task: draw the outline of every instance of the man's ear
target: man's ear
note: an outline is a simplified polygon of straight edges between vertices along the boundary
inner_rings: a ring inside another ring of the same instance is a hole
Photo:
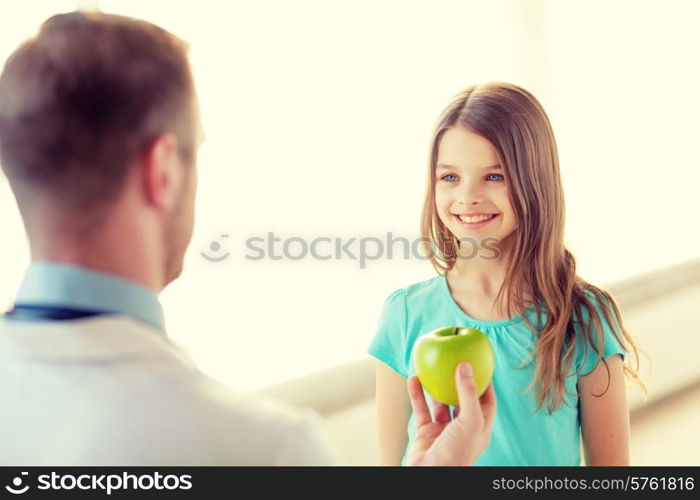
[[[167,210],[173,207],[176,201],[182,174],[178,159],[178,142],[174,134],[168,133],[156,138],[142,156],[140,168],[141,172],[141,182],[146,200],[159,210]]]

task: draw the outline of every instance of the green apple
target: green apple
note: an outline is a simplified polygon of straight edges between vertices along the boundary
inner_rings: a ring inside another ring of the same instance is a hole
[[[487,336],[479,330],[466,327],[442,327],[422,336],[414,347],[413,354],[417,375],[422,385],[433,398],[442,403],[458,407],[459,402],[455,384],[455,372],[458,365],[466,361],[472,365],[478,396],[482,395],[490,384],[494,368],[494,356],[491,344]]]

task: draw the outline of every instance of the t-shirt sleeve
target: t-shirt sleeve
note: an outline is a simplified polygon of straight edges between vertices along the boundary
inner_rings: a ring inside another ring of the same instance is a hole
[[[406,304],[405,291],[400,289],[389,295],[384,304],[375,335],[368,349],[368,353],[391,368],[404,378],[408,378],[408,370],[406,364]]]
[[[622,339],[622,333],[612,305],[606,298],[599,296],[595,297],[592,293],[586,292],[600,318],[603,332],[602,360],[619,353],[624,362],[626,356],[626,350],[617,339],[613,331]],[[577,367],[581,368],[579,376],[585,375],[596,369],[598,362],[598,353],[600,349],[599,333],[594,321],[590,325],[593,342],[598,351],[593,348],[590,342],[585,340],[584,335],[585,326],[591,319],[586,309],[582,308],[583,321],[576,323],[576,353]],[[603,313],[603,306],[607,309],[613,324],[607,322]]]

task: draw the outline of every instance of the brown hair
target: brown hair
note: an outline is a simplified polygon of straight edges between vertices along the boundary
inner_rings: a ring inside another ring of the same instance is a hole
[[[521,311],[525,310],[524,292],[530,289],[539,320],[545,307],[547,320],[543,327],[533,325],[525,314],[526,322],[537,338],[534,348],[523,364],[533,357],[536,361],[535,376],[528,392],[536,388],[537,410],[546,405],[551,413],[564,402],[565,379],[570,372],[576,349],[583,348],[585,360],[590,346],[597,355],[597,364],[602,359],[604,336],[600,315],[596,308],[601,309],[605,320],[626,352],[634,352],[634,368],[627,359],[624,372],[646,392],[639,375],[639,351],[633,339],[622,323],[619,307],[610,293],[589,283],[577,276],[575,259],[564,243],[565,209],[556,142],[546,113],[535,97],[526,90],[508,83],[494,82],[471,87],[457,95],[438,120],[432,142],[428,183],[422,214],[421,232],[424,240],[431,242],[430,259],[439,274],[444,274],[455,265],[459,243],[443,224],[438,215],[435,203],[436,166],[439,143],[444,132],[453,127],[463,127],[485,138],[493,145],[505,174],[517,226],[513,248],[507,259],[506,276],[497,296],[497,303],[505,294],[508,314],[511,318],[511,304]],[[581,337],[577,339],[574,324],[584,324],[585,328],[579,328]],[[611,376],[606,363],[603,359],[608,375],[608,389]],[[609,307],[615,315],[611,319]]]
[[[178,138],[179,152],[189,164],[195,149],[193,127],[194,88],[184,42],[159,27],[141,20],[95,12],[85,13],[75,12],[51,17],[42,25],[38,34],[20,46],[9,58],[0,77],[0,162],[19,200],[41,193],[62,209],[93,211],[115,197],[125,181],[128,168],[154,139],[165,132],[173,132]]]

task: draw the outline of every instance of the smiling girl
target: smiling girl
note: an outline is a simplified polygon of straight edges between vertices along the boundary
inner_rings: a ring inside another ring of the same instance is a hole
[[[395,291],[387,299],[369,353],[377,359],[377,400],[381,462],[387,465],[400,465],[416,431],[404,380],[415,373],[411,349],[420,336],[445,325],[474,327],[486,333],[495,351],[495,366],[492,384],[499,404],[490,444],[475,465],[579,465],[581,437],[587,465],[629,465],[629,420],[624,374],[644,388],[638,376],[638,349],[623,324],[617,303],[609,293],[577,276],[575,258],[564,246],[564,199],[555,140],[549,121],[539,102],[528,91],[508,83],[491,83],[468,88],[457,96],[440,117],[433,136],[428,185],[422,214],[422,236],[431,242],[430,259],[439,276]],[[626,360],[628,352],[634,354],[634,368]]]

